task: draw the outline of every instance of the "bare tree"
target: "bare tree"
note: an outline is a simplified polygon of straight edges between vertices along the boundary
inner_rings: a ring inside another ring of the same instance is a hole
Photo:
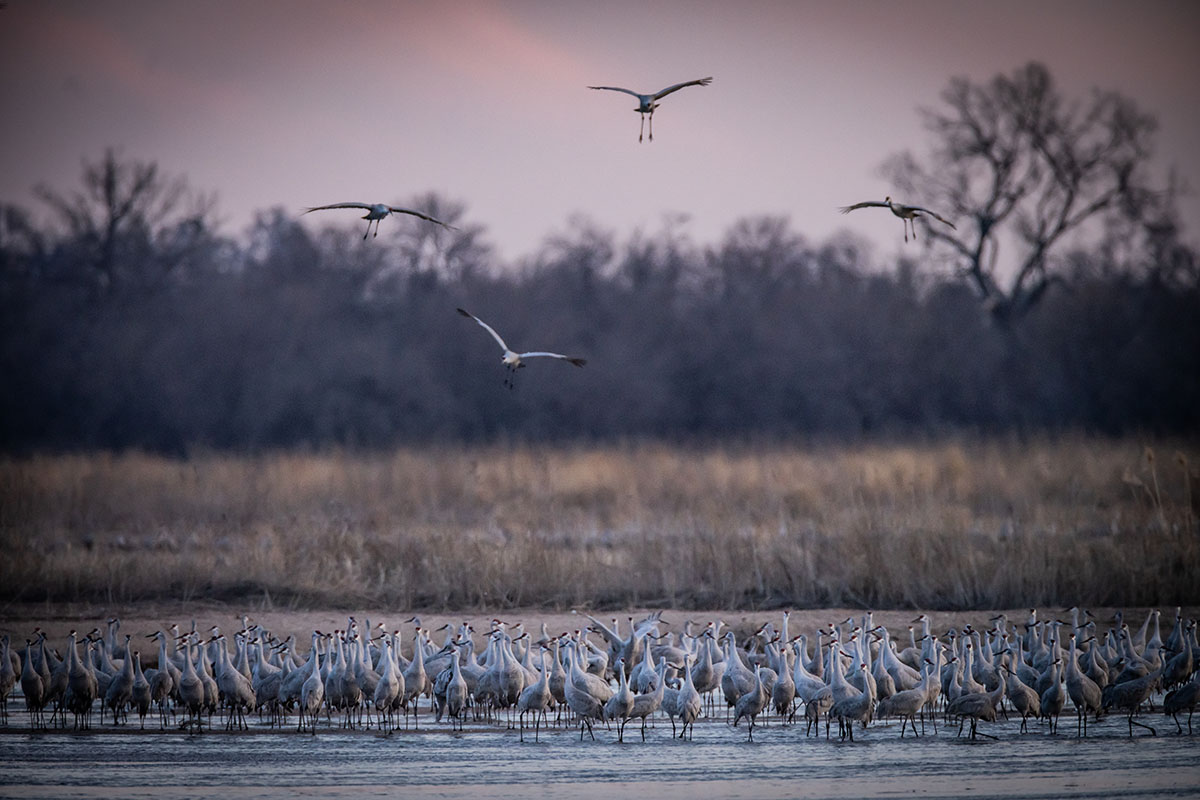
[[[125,161],[110,147],[98,163],[84,162],[83,189],[67,195],[45,186],[38,187],[38,194],[57,214],[65,225],[68,243],[83,250],[83,259],[91,269],[90,277],[101,290],[107,290],[123,281],[133,283],[158,283],[174,272],[184,267],[196,249],[207,243],[213,225],[210,217],[214,204],[213,197],[192,192],[184,179],[163,176],[154,162]]]
[[[1135,223],[1161,218],[1163,193],[1152,190],[1146,175],[1156,121],[1129,99],[1110,91],[1096,91],[1084,101],[1069,101],[1060,94],[1045,66],[1032,62],[1010,75],[998,75],[985,85],[955,78],[943,93],[944,107],[924,110],[925,123],[936,139],[929,163],[922,163],[908,152],[892,157],[884,169],[899,188],[972,223],[953,228],[929,227],[925,236],[930,246],[950,253],[958,272],[972,284],[996,320],[1007,324],[1028,312],[1059,277],[1058,248],[1071,233],[1111,215]],[[1015,246],[1015,252],[1001,270],[999,257],[1001,238]]]

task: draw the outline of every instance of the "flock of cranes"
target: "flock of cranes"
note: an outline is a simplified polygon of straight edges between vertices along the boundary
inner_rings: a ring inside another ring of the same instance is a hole
[[[797,635],[789,630],[789,612],[739,639],[719,620],[673,628],[656,612],[622,629],[584,613],[576,630],[553,635],[493,618],[483,632],[466,622],[430,631],[414,616],[399,630],[350,617],[344,630],[312,631],[304,651],[295,636],[280,637],[243,617],[241,629],[228,638],[218,627],[181,633],[176,626],[135,637],[119,634],[120,620],[81,636],[71,631],[60,653],[38,628],[20,648],[0,638],[0,707],[5,725],[11,724],[10,699],[22,698],[30,727],[92,728],[97,715],[100,723],[196,731],[256,726],[314,734],[320,729],[372,729],[392,733],[402,724],[415,730],[502,725],[538,740],[545,726],[576,726],[594,740],[598,723],[622,742],[633,721],[644,740],[664,736],[691,738],[697,720],[744,725],[747,739],[769,721],[851,741],[879,720],[899,720],[899,737],[936,733],[939,722],[961,735],[995,737],[978,727],[1006,717],[1019,735],[1032,732],[1034,723],[1056,735],[1069,699],[1079,737],[1087,735],[1089,719],[1124,714],[1131,738],[1136,727],[1157,735],[1156,727],[1135,717],[1159,710],[1174,720],[1178,733],[1192,735],[1192,715],[1200,698],[1196,620],[1186,619],[1177,610],[1165,637],[1157,609],[1134,631],[1117,613],[1106,631],[1085,610],[1070,609],[1070,620],[1039,620],[1034,609],[1019,626],[1001,615],[976,631],[970,624],[936,633],[923,614],[909,625],[906,642],[873,622],[872,612]]]
[[[639,134],[639,144],[643,141],[648,116],[649,119],[649,140],[653,142],[653,115],[663,98],[683,88],[694,86],[709,86],[713,80],[712,76],[675,84],[653,93],[643,94],[623,87],[607,86],[588,86],[589,89],[621,92],[637,98],[639,106],[634,109],[641,117],[641,130]],[[307,208],[303,213],[322,210],[341,209],[359,209],[367,212],[363,217],[368,223],[363,237],[364,241],[371,232],[371,223],[375,222],[375,236],[381,220],[392,214],[407,214],[451,230],[457,229],[441,220],[416,210],[380,203],[346,202]],[[924,207],[896,202],[889,196],[883,202],[866,201],[840,208],[841,213],[867,207],[886,207],[903,222],[905,242],[909,240],[909,228],[916,240],[915,220],[919,217],[930,217],[954,228],[953,222]],[[508,372],[504,384],[509,389],[514,388],[515,370],[525,366],[522,359],[539,356],[551,357],[565,360],[577,366],[584,366],[585,359],[548,352],[536,352],[516,353],[509,348],[495,330],[477,317],[459,308],[457,312],[474,320],[488,331],[504,351],[502,361]]]

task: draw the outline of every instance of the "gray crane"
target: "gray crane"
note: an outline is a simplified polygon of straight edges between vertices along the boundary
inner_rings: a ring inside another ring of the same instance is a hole
[[[660,105],[657,101],[683,88],[694,86],[707,86],[712,84],[712,76],[680,83],[665,88],[654,93],[646,94],[639,93],[626,88],[610,86],[589,86],[588,89],[599,90],[607,90],[620,92],[636,97],[640,105],[633,110],[641,115],[642,129],[639,134],[639,144],[643,141],[647,114],[650,122],[649,141],[653,141],[653,113]]]
[[[539,655],[541,666],[540,675],[537,681],[522,690],[517,703],[517,708],[520,727],[520,740],[523,741],[524,721],[526,714],[532,714],[534,719],[535,737],[535,743],[539,738],[541,720],[545,717],[552,698],[550,687],[551,670],[547,661],[548,651],[544,646]]]
[[[940,215],[922,206],[908,205],[892,201],[889,195],[883,202],[875,201],[866,201],[839,208],[842,215],[854,210],[869,207],[879,207],[888,208],[896,216],[902,219],[905,229],[904,234],[906,243],[908,240],[908,229],[912,227],[913,240],[916,241],[915,224],[915,218],[922,216],[929,216],[947,225],[953,229],[955,225]]]
[[[1134,679],[1111,684],[1102,691],[1102,708],[1119,710],[1128,712],[1129,735],[1132,739],[1132,727],[1136,725],[1151,731],[1152,735],[1156,735],[1156,731],[1153,727],[1134,720],[1133,717],[1143,702],[1149,699],[1161,679],[1161,668],[1155,671]]]
[[[754,682],[750,689],[738,698],[735,704],[734,711],[733,726],[737,727],[739,721],[744,718],[749,721],[748,736],[748,741],[752,741],[753,730],[757,717],[766,706],[770,695],[768,691],[764,686],[761,676],[764,668],[760,665],[756,665],[754,671]]]
[[[578,367],[586,365],[586,359],[545,351],[514,352],[492,327],[474,315],[461,308],[456,308],[459,314],[473,320],[487,331],[500,346],[503,351],[501,361],[509,373],[504,382],[505,386],[511,390],[516,386],[514,382],[516,370],[525,367],[525,359],[537,357],[546,357],[564,360]]]
[[[368,221],[367,229],[364,233],[363,240],[367,238],[371,230],[371,223],[375,222],[375,236],[378,236],[378,227],[381,220],[392,214],[404,214],[414,216],[426,221],[439,225],[450,230],[458,230],[452,226],[436,218],[418,211],[388,204],[379,203],[373,204],[354,202],[347,202],[307,208],[301,214],[305,214],[320,210],[343,209],[357,209],[366,210],[367,214],[361,218]]]

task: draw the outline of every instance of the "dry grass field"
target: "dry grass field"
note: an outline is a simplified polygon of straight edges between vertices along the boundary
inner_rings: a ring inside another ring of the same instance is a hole
[[[643,606],[678,608],[844,607],[967,609],[1083,604],[1100,607],[1200,604],[1200,450],[1192,443],[1069,438],[1054,440],[955,441],[918,445],[673,447],[655,444],[584,447],[409,448],[385,454],[198,454],[182,462],[138,453],[46,456],[0,459],[0,599],[4,604],[229,601],[266,609],[385,607],[443,610]]]

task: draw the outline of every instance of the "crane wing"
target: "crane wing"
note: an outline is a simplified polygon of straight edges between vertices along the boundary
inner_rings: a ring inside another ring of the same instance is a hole
[[[955,225],[935,212],[923,207],[915,206],[910,206],[910,209],[932,217],[956,230]]]
[[[660,621],[662,610],[652,613],[634,625],[634,634],[635,636],[649,633],[654,630]]]
[[[450,230],[458,230],[458,229],[436,218],[418,211],[401,207],[392,206],[388,206],[389,210],[394,213],[408,214],[439,225]]]
[[[568,361],[578,367],[583,367],[586,363],[586,359],[574,357],[556,353],[538,351],[540,352],[527,352],[518,354],[523,359],[533,357],[549,357],[561,359]]]
[[[608,90],[622,92],[633,96],[640,99],[643,96],[636,92],[622,87],[604,86],[590,86],[586,88],[597,90]]]
[[[352,208],[370,210],[372,205],[365,203],[348,202],[346,203],[340,203],[315,207],[306,208],[303,213],[307,213],[318,210],[340,209],[347,208]]]
[[[593,623],[594,628],[608,643],[613,644],[624,645],[625,641],[614,631],[602,622],[589,614],[584,613],[584,616]],[[572,613],[578,613],[576,610]]]
[[[499,344],[503,350],[508,351],[509,349],[505,342],[493,328],[478,318],[461,308],[457,308],[458,313],[464,316],[472,319],[485,329]]]
[[[889,207],[887,203],[876,201],[866,201],[839,208],[840,213],[846,214],[853,210],[854,210],[866,207]]]
[[[713,80],[711,76],[704,78],[698,79],[677,84],[663,89],[653,95],[654,100],[660,99],[680,89],[694,85],[703,86],[709,85]]]

